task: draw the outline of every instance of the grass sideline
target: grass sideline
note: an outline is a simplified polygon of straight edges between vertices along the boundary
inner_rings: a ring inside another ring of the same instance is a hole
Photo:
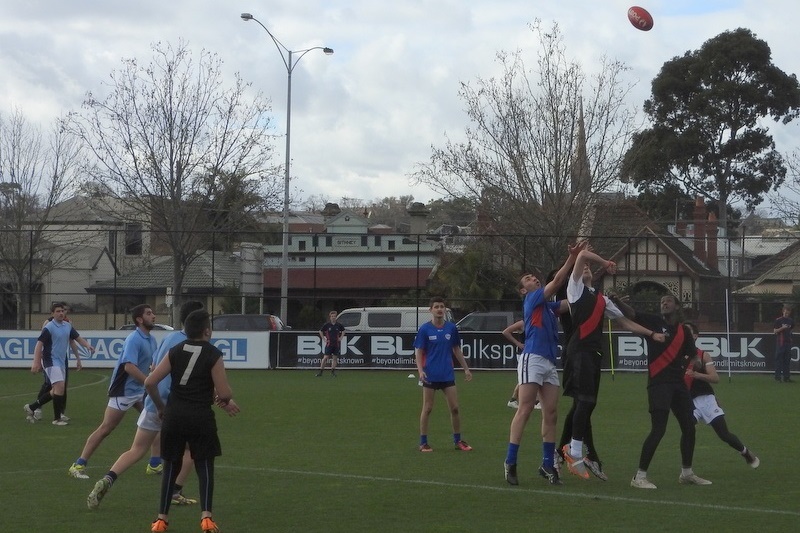
[[[512,372],[476,372],[471,384],[458,377],[464,437],[475,449],[468,453],[453,450],[445,398],[438,394],[428,437],[436,452],[422,455],[417,450],[420,389],[406,371],[344,371],[316,379],[311,371],[238,371],[228,371],[242,414],[233,420],[217,412],[224,454],[217,462],[214,515],[224,533],[275,531],[331,532],[414,531],[426,532],[539,530],[584,531],[701,530],[712,531],[795,531],[800,520],[800,469],[795,459],[800,427],[797,413],[800,384],[776,384],[769,375],[725,375],[716,388],[731,430],[759,455],[762,467],[754,471],[707,427],[698,427],[695,472],[715,482],[709,487],[679,486],[678,426],[672,418],[648,474],[659,488],[652,492],[629,487],[648,426],[644,374],[604,374],[600,402],[593,418],[596,438],[610,481],[581,480],[566,473],[563,487],[551,487],[535,474],[542,453],[537,411],[533,414],[520,450],[520,487],[509,487],[501,476],[512,410],[505,405],[516,379]],[[64,428],[50,425],[51,407],[45,407],[45,421],[27,424],[21,407],[37,392],[42,377],[19,369],[0,370],[0,402],[4,431],[0,481],[7,504],[3,530],[11,532],[56,530],[62,533],[92,531],[145,532],[156,514],[160,477],[144,475],[144,461],[121,476],[97,511],[89,511],[84,501],[93,484],[129,445],[135,428],[135,414],[129,414],[115,433],[106,439],[89,463],[90,481],[68,478],[67,470],[102,417],[110,370],[71,371],[68,411],[74,422]],[[172,507],[169,532],[199,532],[199,507]],[[193,473],[184,492],[193,497],[198,493]],[[561,401],[560,414],[565,415],[569,403]]]

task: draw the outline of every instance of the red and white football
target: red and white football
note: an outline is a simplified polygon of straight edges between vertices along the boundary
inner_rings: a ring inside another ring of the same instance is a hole
[[[631,6],[628,11],[628,18],[632,25],[636,28],[643,31],[648,31],[653,28],[654,24],[653,18],[647,10],[638,6]]]

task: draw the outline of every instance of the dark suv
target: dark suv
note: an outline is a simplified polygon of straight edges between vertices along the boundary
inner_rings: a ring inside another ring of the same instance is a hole
[[[215,331],[272,331],[288,329],[278,316],[269,314],[224,314],[213,317],[212,322],[212,329]]]

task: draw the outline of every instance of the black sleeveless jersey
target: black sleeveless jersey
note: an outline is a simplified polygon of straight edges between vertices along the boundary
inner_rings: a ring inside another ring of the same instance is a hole
[[[602,354],[602,331],[605,307],[605,299],[601,293],[592,291],[584,286],[583,293],[577,301],[569,304],[572,321],[572,333],[568,340],[567,353],[586,352]]]
[[[190,412],[200,410],[211,410],[214,398],[214,385],[211,373],[211,369],[222,356],[222,352],[207,341],[197,341],[187,340],[173,347],[168,354],[171,367],[171,388],[167,408],[168,412]]]

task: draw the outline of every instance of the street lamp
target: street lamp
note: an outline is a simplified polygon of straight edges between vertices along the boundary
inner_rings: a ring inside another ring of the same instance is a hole
[[[298,50],[290,50],[273,35],[265,25],[249,13],[241,13],[241,20],[248,21],[252,20],[256,22],[265,30],[272,40],[281,56],[287,71],[287,94],[286,127],[285,168],[284,186],[282,246],[281,275],[280,316],[284,323],[288,325],[288,252],[289,230],[289,200],[290,178],[291,102],[292,73],[299,60],[307,53],[313,50],[322,50],[327,56],[334,53],[333,49],[328,47],[315,47]],[[294,58],[294,54],[300,54]]]

